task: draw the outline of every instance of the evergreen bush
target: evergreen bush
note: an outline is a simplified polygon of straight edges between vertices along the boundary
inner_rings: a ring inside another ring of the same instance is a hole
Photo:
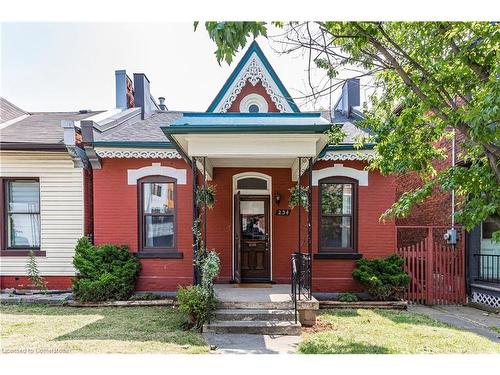
[[[351,275],[363,285],[374,299],[379,300],[395,300],[400,299],[404,290],[409,284],[410,278],[403,268],[404,260],[399,255],[394,253],[384,258],[370,259],[361,259],[356,262],[357,266]]]
[[[83,302],[90,301],[121,300],[126,300],[132,295],[140,269],[140,262],[131,254],[126,246],[118,246],[110,244],[106,244],[99,246],[93,246],[87,237],[83,237],[77,242],[73,263],[77,271],[77,275],[73,282],[73,294],[75,299]]]

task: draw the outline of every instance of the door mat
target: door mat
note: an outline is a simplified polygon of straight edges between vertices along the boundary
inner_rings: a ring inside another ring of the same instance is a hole
[[[237,288],[272,288],[272,284],[266,283],[241,283],[239,284],[234,284],[234,287]]]

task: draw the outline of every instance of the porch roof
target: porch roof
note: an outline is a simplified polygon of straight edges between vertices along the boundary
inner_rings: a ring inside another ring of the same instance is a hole
[[[331,123],[317,112],[299,113],[204,113],[186,113],[169,126],[162,127],[162,131],[176,147],[178,151],[191,161],[193,157],[205,157],[209,178],[211,178],[213,167],[261,167],[292,168],[294,175],[298,174],[297,157],[309,157],[316,158],[327,145],[327,136],[325,132],[331,127]]]
[[[296,113],[220,113],[194,112],[185,114],[167,127],[161,127],[165,134],[183,134],[195,132],[215,133],[238,132],[236,133],[259,132],[266,133],[275,132],[297,133],[296,132],[318,133],[326,131],[331,126],[330,122],[323,118],[319,112]]]

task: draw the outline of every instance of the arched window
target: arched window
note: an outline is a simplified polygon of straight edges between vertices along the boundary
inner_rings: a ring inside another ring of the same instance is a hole
[[[271,194],[271,177],[267,175],[261,173],[253,172],[246,172],[233,176],[233,192],[235,193],[239,192],[244,195],[264,195]]]
[[[160,176],[149,176],[138,179],[139,199],[139,226],[140,250],[145,252],[150,251],[174,251],[176,244],[176,179],[170,177]]]
[[[241,101],[239,106],[240,112],[245,113],[264,113],[268,112],[269,108],[268,109],[268,104],[265,98],[260,95],[255,93],[252,93],[245,96]]]
[[[319,181],[319,251],[328,252],[339,252],[337,251],[352,252],[357,251],[357,199],[358,181],[354,179],[346,177],[328,177]]]

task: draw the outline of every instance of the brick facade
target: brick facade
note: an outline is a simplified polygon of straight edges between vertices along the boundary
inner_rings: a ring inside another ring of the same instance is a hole
[[[443,192],[436,186],[433,190],[433,194],[418,206],[416,204],[408,216],[396,218],[396,226],[447,226],[451,225],[452,205],[452,196],[450,192]],[[396,200],[399,199],[404,192],[408,192],[422,186],[423,182],[417,173],[413,172],[399,175],[395,178],[396,186]],[[406,246],[420,242],[425,235],[425,229],[409,229],[407,228],[398,230],[398,246]],[[452,162],[452,139],[443,139],[435,144],[437,148],[444,148],[446,151],[446,159],[434,161],[433,164],[437,171],[441,171],[451,166]],[[460,162],[461,143],[464,139],[463,134],[457,132],[455,141],[456,149],[456,157],[457,163]],[[460,203],[457,198],[456,205],[457,209]]]
[[[32,289],[30,280],[28,276],[5,276],[1,275],[0,278],[0,289],[12,288],[21,289]],[[43,279],[47,284],[47,288],[51,290],[64,290],[71,289],[73,277],[69,276],[44,276]]]
[[[94,236],[96,245],[107,243],[127,245],[131,252],[137,253],[138,249],[138,196],[137,185],[127,185],[127,170],[150,166],[154,163],[160,163],[164,166],[187,169],[187,184],[183,185],[177,184],[177,240],[178,250],[184,254],[183,259],[141,259],[142,268],[136,290],[176,290],[178,285],[186,285],[192,283],[192,199],[191,178],[188,165],[183,160],[127,159],[102,159],[102,169],[94,171]]]
[[[254,86],[247,81],[247,82],[228,110],[228,112],[240,112],[240,104],[243,98],[250,94],[254,93],[262,96],[266,101],[268,105],[268,112],[279,112],[275,104],[271,99],[260,81]]]
[[[186,285],[192,283],[192,189],[189,166],[183,160],[125,159],[102,159],[102,169],[94,171],[94,231],[96,244],[111,243],[128,245],[132,252],[138,252],[138,194],[136,185],[127,185],[127,170],[149,166],[153,163],[159,163],[163,166],[187,169],[187,185],[177,185],[177,237],[178,251],[183,253],[183,259],[141,259],[142,268],[137,287],[140,291],[175,291],[178,285]],[[298,233],[297,224],[297,208],[293,210],[290,216],[274,216],[276,208],[287,208],[290,187],[294,186],[289,168],[214,168],[214,179],[211,183],[216,185],[216,206],[207,214],[207,249],[216,249],[221,259],[221,272],[218,282],[230,282],[232,275],[232,227],[233,207],[232,187],[234,175],[243,172],[260,172],[272,177],[272,198],[277,191],[282,197],[279,206],[272,200],[272,280],[278,283],[289,283],[290,273],[290,256],[297,248]],[[365,258],[370,258],[388,255],[394,251],[394,222],[380,223],[379,215],[393,203],[395,194],[395,185],[393,177],[384,177],[376,172],[369,172],[369,186],[360,186],[358,197],[358,248]],[[354,260],[318,259],[313,262],[313,286],[315,291],[352,291],[361,289],[350,276],[354,265]],[[318,188],[313,187],[313,252],[317,253],[318,241]],[[359,169],[365,167],[362,161],[343,161],[344,166]],[[320,161],[315,164],[314,170],[332,166],[334,162]],[[304,224],[302,238],[306,237],[306,228]],[[306,185],[307,181],[304,177],[301,184]],[[304,243],[303,252],[308,246]]]

